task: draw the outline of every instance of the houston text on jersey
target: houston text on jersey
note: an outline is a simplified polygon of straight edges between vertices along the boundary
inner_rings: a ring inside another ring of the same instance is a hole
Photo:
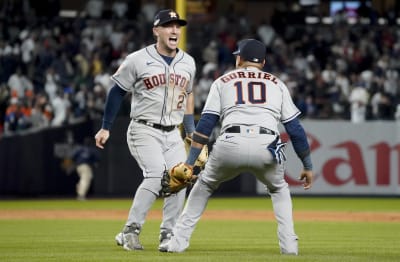
[[[155,87],[165,85],[166,81],[165,74],[157,74],[159,75],[154,75],[144,79],[143,82],[147,89],[151,89]],[[185,77],[178,74],[174,74],[172,72],[169,76],[169,81],[171,86],[178,86],[184,89],[186,88],[188,81]]]

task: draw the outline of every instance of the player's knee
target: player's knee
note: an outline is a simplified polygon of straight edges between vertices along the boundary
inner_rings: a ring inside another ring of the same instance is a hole
[[[160,191],[162,186],[161,185],[161,178],[144,178],[140,186],[143,189],[145,189],[149,191],[154,193],[154,194],[158,195]]]
[[[197,182],[198,183],[199,183],[201,187],[205,189],[206,191],[210,192],[214,192],[219,187],[220,183],[216,181],[212,182],[205,179],[200,176]]]

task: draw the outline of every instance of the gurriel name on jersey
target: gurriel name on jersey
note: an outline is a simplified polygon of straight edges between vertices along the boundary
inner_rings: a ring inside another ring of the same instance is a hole
[[[276,77],[268,73],[264,72],[249,72],[241,71],[239,72],[233,72],[221,78],[221,81],[225,83],[230,82],[228,81],[240,78],[245,78],[264,79],[269,80],[275,84],[278,84],[277,79]]]

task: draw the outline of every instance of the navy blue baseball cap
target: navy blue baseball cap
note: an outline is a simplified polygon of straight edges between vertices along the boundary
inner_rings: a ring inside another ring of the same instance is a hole
[[[232,53],[235,55],[238,55],[244,59],[244,60],[257,63],[262,63],[264,60],[266,56],[266,45],[261,42],[257,40],[253,39],[245,39],[238,42],[238,49]]]
[[[174,11],[175,10],[169,9],[164,9],[166,10],[161,10],[155,15],[154,20],[153,26],[155,27],[157,26],[161,26],[171,22],[176,22],[180,25],[183,26],[187,25],[187,21],[182,19],[180,19],[179,14]]]

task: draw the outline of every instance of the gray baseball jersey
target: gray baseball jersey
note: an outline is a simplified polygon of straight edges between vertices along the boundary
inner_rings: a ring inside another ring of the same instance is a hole
[[[218,114],[221,119],[221,131],[223,132],[227,127],[235,125],[258,125],[272,130],[278,133],[278,126],[279,122],[285,123],[291,120],[300,114],[300,112],[293,102],[289,92],[285,84],[275,76],[269,73],[261,71],[255,68],[241,68],[232,71],[216,80],[211,87],[208,97],[202,113]]]
[[[184,51],[180,50],[170,65],[167,64],[157,51],[154,44],[128,55],[112,78],[123,90],[132,92],[131,114],[131,118],[136,119],[141,119],[166,126],[177,125],[181,123],[185,112],[187,95],[191,93],[196,70],[194,59]]]
[[[205,209],[207,202],[213,191],[217,189],[221,183],[232,179],[241,173],[250,172],[263,184],[270,195],[274,206],[274,212],[278,222],[278,233],[281,250],[286,253],[290,252],[297,253],[297,235],[295,234],[292,213],[292,206],[289,188],[284,178],[284,163],[277,165],[268,147],[279,140],[278,131],[278,123],[290,121],[300,113],[294,104],[284,83],[273,75],[252,67],[234,70],[222,76],[212,84],[203,112],[203,113],[220,115],[221,127],[221,133],[214,144],[205,168],[200,174],[199,178],[192,189],[183,212],[180,217],[174,229],[174,235],[169,244],[168,250],[185,250],[189,245],[189,240],[197,223]]]
[[[165,126],[176,126],[182,123],[186,107],[188,96],[192,91],[196,68],[194,59],[184,51],[179,50],[169,65],[158,52],[154,44],[137,51],[127,56],[112,78],[122,89],[132,93],[131,104],[131,115],[132,120],[127,130],[127,142],[131,153],[142,170],[144,179],[136,193],[141,193],[140,201],[136,201],[130,210],[126,225],[136,224],[143,225],[146,214],[161,189],[161,177],[164,171],[185,160],[186,152],[180,132],[178,128],[166,131],[150,126],[149,123]],[[186,192],[182,191],[175,196],[165,198],[163,220],[161,226],[161,231],[171,231],[182,208]]]

